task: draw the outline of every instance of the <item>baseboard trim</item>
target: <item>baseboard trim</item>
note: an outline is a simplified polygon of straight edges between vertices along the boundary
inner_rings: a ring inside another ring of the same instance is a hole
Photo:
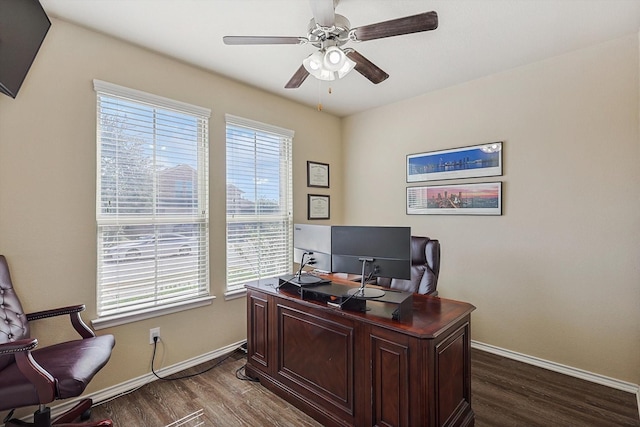
[[[152,372],[96,392],[86,394],[81,397],[56,405],[51,408],[53,418],[71,408],[81,400],[85,398],[92,398],[95,404],[100,404],[129,393],[141,387],[158,379]],[[155,370],[157,374],[163,377],[168,376],[225,355],[239,348],[247,340],[242,340],[218,349],[173,365]]]
[[[532,365],[570,376],[613,388],[619,390],[635,394],[640,408],[640,385],[631,383],[572,367],[521,353],[491,345],[472,340],[471,347],[480,350]]]

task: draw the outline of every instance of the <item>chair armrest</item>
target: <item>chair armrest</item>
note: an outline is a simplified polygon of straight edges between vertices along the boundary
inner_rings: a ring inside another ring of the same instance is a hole
[[[5,343],[0,344],[0,355],[4,355],[33,350],[37,347],[38,343],[37,339],[33,338],[27,338],[11,342]]]
[[[35,361],[32,356],[30,351],[23,351],[15,354],[15,360],[18,367],[22,374],[34,385],[40,404],[46,404],[55,400],[56,392],[56,382],[52,375],[50,374]]]
[[[78,313],[85,310],[85,305],[77,305],[47,310],[30,313],[26,314],[27,320],[29,321],[36,320],[58,316],[63,315],[69,314]]]
[[[31,350],[35,349],[38,344],[37,338],[29,338],[7,343],[0,344],[0,354],[14,354],[16,364],[21,373],[34,385],[40,403],[44,404],[52,402],[55,398],[55,394],[56,386],[54,378],[35,361],[31,354]]]
[[[82,338],[88,338],[95,337],[94,333],[82,320],[79,313],[85,310],[85,304],[77,305],[35,312],[26,314],[27,321],[32,321],[69,314],[72,325]]]

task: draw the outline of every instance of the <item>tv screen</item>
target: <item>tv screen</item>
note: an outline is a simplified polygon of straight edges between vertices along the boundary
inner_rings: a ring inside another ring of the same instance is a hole
[[[363,259],[367,259],[365,275],[373,274],[373,276],[403,279],[411,279],[411,227],[349,226],[333,226],[331,239],[332,271],[337,272],[356,274],[362,274]]]
[[[298,263],[302,263],[302,257],[305,252],[314,252],[310,257],[315,261],[308,264],[317,270],[325,272],[331,272],[331,226],[304,224],[295,224],[293,237],[294,241],[294,262]],[[305,260],[309,259],[305,257]]]
[[[0,0],[0,92],[15,98],[50,27],[51,23],[38,0]]]

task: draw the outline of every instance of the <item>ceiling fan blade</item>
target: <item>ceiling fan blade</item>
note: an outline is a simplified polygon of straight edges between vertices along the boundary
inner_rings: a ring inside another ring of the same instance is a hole
[[[254,45],[277,44],[305,44],[308,40],[303,37],[270,36],[224,36],[223,39],[224,44],[229,45]]]
[[[298,88],[305,80],[309,76],[309,72],[303,67],[305,66],[301,66],[294,74],[284,87],[290,89]]]
[[[438,28],[438,17],[436,11],[432,11],[415,15],[363,26],[351,30],[357,41],[364,41],[389,37],[432,30]]]
[[[310,4],[315,23],[323,27],[332,27],[335,23],[335,7],[339,0],[310,0]]]
[[[366,58],[362,55],[356,51],[352,49],[345,49],[347,57],[354,61],[356,64],[354,69],[372,82],[372,83],[377,84],[387,79],[389,75]]]

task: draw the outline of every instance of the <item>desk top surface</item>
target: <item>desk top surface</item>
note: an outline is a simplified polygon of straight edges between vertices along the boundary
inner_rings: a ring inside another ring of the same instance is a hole
[[[367,300],[368,312],[347,311],[317,301],[303,300],[298,294],[278,288],[278,277],[249,282],[245,286],[250,290],[254,290],[277,296],[287,300],[296,302],[304,306],[329,311],[337,315],[357,319],[361,321],[421,338],[435,338],[453,324],[471,313],[476,308],[471,304],[464,302],[425,295],[413,294],[413,313],[408,319],[400,321],[379,315],[387,311],[381,307],[387,303]],[[347,280],[335,282],[346,285]],[[352,282],[355,288],[358,283]]]

